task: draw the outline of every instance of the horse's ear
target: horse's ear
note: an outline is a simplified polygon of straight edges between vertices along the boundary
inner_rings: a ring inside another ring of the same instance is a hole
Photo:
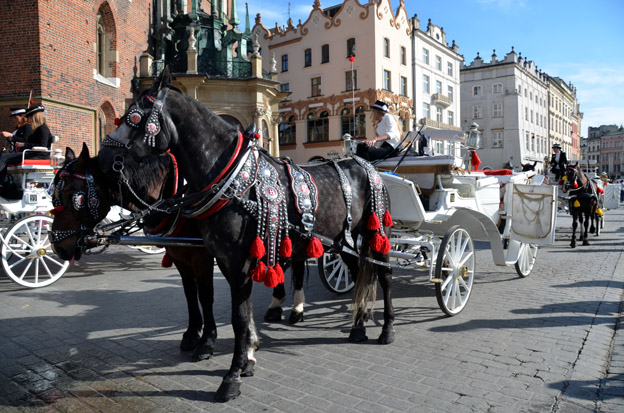
[[[83,145],[82,150],[80,156],[80,160],[81,158],[84,162],[85,158],[87,161],[90,157],[89,150],[85,142],[83,142]]]
[[[74,152],[70,147],[66,147],[65,157],[65,161],[70,161],[75,159],[76,157],[75,153]]]
[[[153,95],[155,95],[162,89],[168,87],[171,83],[171,76],[170,71],[168,65],[167,65],[155,81],[150,90]]]

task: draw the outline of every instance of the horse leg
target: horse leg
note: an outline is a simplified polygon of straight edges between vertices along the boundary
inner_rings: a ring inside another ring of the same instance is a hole
[[[192,360],[197,361],[212,358],[217,337],[217,330],[213,312],[214,296],[214,286],[213,282],[214,268],[214,261],[212,256],[208,256],[204,250],[194,249],[196,255],[197,261],[194,260],[194,270],[198,291],[198,297],[201,304],[204,320],[202,336],[193,353]]]
[[[379,282],[382,288],[384,301],[384,324],[382,330],[382,332],[378,338],[378,344],[389,344],[393,342],[395,337],[395,331],[393,325],[395,316],[392,301],[391,286],[392,288],[392,272],[391,268],[380,265],[374,265],[378,275]],[[379,253],[375,253],[374,256],[376,260],[384,260],[384,255]]]
[[[576,246],[576,232],[578,224],[578,215],[575,211],[572,214],[573,219],[572,228],[572,234],[571,245],[570,243],[571,248],[575,248]]]
[[[259,347],[259,340],[253,317],[250,317],[250,323],[249,328],[247,332],[247,342],[248,346],[247,351],[247,361],[241,373],[241,377],[250,377],[254,375],[256,362],[255,353]]]
[[[252,294],[253,282],[250,278],[246,277],[241,271],[237,279],[233,279],[224,274],[230,282],[231,295],[232,301],[232,326],[235,334],[234,345],[234,351],[231,366],[228,372],[224,377],[216,393],[215,398],[217,402],[226,402],[237,397],[240,393],[241,379],[241,372],[247,369],[249,361],[250,349],[256,350],[249,345],[258,337],[251,337],[250,332],[256,330],[253,321],[252,302],[251,298]]]
[[[284,284],[282,283],[276,286],[273,290],[272,300],[268,309],[264,316],[264,321],[269,323],[274,322],[280,322],[282,318],[282,304],[284,303],[286,294]]]
[[[581,223],[581,229],[583,237],[582,236],[583,241],[582,245],[589,245],[588,238],[588,230],[590,218],[590,215],[585,213],[585,215],[581,214],[580,213],[581,220],[580,225]],[[584,218],[584,223],[583,221]]]
[[[303,289],[304,276],[305,272],[305,261],[292,261],[293,281],[295,291],[293,307],[290,314],[289,319],[289,324],[295,324],[304,320],[304,311],[305,297]]]
[[[181,277],[189,316],[188,326],[180,343],[180,347],[181,351],[189,351],[194,349],[199,341],[201,328],[203,323],[202,315],[197,301],[198,291],[193,271],[181,262],[172,256],[172,260],[179,272]]]
[[[368,283],[366,275],[369,275],[372,271],[372,264],[364,261],[360,262],[359,258],[346,254],[341,254],[342,261],[344,261],[353,277],[356,284],[354,298],[354,315],[353,324],[347,341],[354,343],[360,343],[368,340],[364,323],[367,317],[366,311],[366,299],[357,300],[358,291],[361,291],[365,294],[372,293],[367,286],[362,286],[358,287],[358,279]]]

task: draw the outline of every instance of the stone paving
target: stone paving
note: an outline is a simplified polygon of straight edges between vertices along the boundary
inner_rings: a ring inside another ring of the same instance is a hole
[[[229,288],[221,273],[215,276],[215,312],[220,335],[214,359],[192,364],[189,354],[179,353],[178,344],[186,325],[186,306],[179,277],[174,270],[160,268],[160,258],[120,247],[99,256],[86,257],[55,284],[38,290],[25,289],[0,276],[0,411],[123,412],[184,412],[188,411],[233,412],[283,411],[288,412],[485,412],[624,412],[624,334],[620,329],[624,280],[624,209],[608,211],[602,236],[591,239],[591,245],[570,250],[571,220],[566,214],[559,217],[556,244],[539,250],[535,271],[528,278],[519,278],[512,267],[495,267],[488,248],[478,250],[477,275],[472,295],[466,309],[456,317],[446,317],[437,306],[434,289],[423,272],[395,270],[394,289],[397,334],[395,343],[382,347],[373,340],[359,345],[348,343],[350,295],[336,296],[324,289],[312,265],[306,287],[305,321],[295,326],[263,323],[261,318],[270,300],[270,291],[258,285],[254,292],[255,317],[261,339],[256,376],[244,379],[241,396],[226,404],[215,403],[214,394],[230,364],[233,339],[230,319]],[[380,334],[382,301],[377,301],[375,322],[369,322],[369,338]]]

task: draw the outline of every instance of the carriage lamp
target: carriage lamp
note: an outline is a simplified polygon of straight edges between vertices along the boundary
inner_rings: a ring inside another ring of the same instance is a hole
[[[470,149],[479,149],[482,145],[482,141],[481,134],[478,128],[479,126],[477,123],[473,122],[468,133],[468,137],[466,142],[466,146]]]
[[[344,148],[345,153],[350,154],[356,153],[355,152],[353,146],[353,141],[352,137],[349,133],[345,133],[344,135],[343,133],[342,139],[344,142],[343,148]]]

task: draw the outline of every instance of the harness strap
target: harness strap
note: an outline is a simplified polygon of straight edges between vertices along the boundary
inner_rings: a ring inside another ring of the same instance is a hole
[[[343,194],[347,211],[346,221],[344,227],[344,234],[345,242],[352,248],[354,248],[354,242],[351,234],[352,218],[351,212],[352,196],[352,188],[350,183],[344,172],[336,160],[332,160],[333,165],[337,172],[339,177],[340,184]]]

